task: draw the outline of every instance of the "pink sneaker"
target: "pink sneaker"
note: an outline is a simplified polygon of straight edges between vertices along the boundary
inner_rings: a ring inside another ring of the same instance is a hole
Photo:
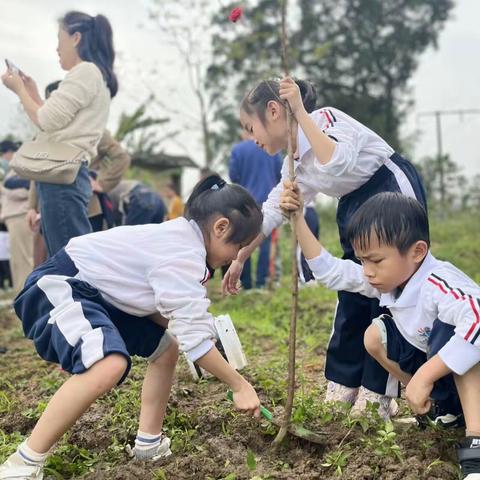
[[[325,402],[345,402],[349,403],[353,405],[357,396],[359,388],[354,388],[348,387],[332,381],[329,381],[327,385],[327,392],[325,398]]]
[[[373,403],[379,403],[378,411],[379,415],[386,421],[397,414],[399,409],[397,402],[391,397],[386,395],[382,395],[369,390],[362,386],[359,389],[356,400],[350,412],[352,416],[360,416],[364,414],[367,406],[367,401]]]

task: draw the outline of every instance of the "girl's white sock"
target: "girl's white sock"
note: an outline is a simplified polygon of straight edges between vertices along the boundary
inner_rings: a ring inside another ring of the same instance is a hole
[[[136,459],[141,460],[154,460],[171,455],[170,444],[170,439],[161,433],[157,434],[151,434],[138,430],[135,442],[134,454]]]
[[[49,454],[49,452],[43,453],[39,453],[30,448],[27,444],[27,440],[26,440],[20,444],[17,449],[18,454],[20,455],[25,464],[35,466],[39,466],[43,465]]]

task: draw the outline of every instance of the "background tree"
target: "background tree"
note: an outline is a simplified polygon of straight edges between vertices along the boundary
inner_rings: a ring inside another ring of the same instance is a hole
[[[453,0],[322,0],[298,0],[290,18],[291,69],[298,77],[306,77],[316,85],[319,96],[319,104],[336,106],[369,126],[383,137],[396,149],[400,149],[399,128],[406,110],[410,105],[407,83],[417,67],[420,55],[430,46],[436,47],[438,36],[453,8]],[[213,37],[213,60],[208,71],[208,86],[213,99],[217,119],[221,121],[221,128],[214,140],[216,148],[229,146],[238,138],[238,103],[248,88],[261,78],[281,73],[277,32],[280,27],[279,3],[274,0],[259,0],[248,3],[243,21],[234,29],[223,29],[231,4],[222,9],[213,19],[217,29]]]
[[[438,205],[442,208],[462,207],[463,208],[468,206],[470,194],[470,189],[467,178],[463,175],[461,167],[451,159],[449,155],[445,153],[439,162],[438,156],[424,158],[420,163],[416,165],[422,175],[428,199],[429,205]]]
[[[206,90],[206,72],[211,59],[211,37],[209,33],[211,26],[210,20],[213,13],[212,2],[207,0],[151,0],[149,7],[149,13],[150,19],[158,30],[159,34],[164,42],[173,46],[178,53],[180,62],[188,79],[188,85],[196,100],[197,110],[192,112],[191,105],[185,104],[185,93],[180,85],[176,85],[177,104],[181,106],[175,108],[174,114],[178,114],[178,118],[186,129],[201,132],[201,141],[205,167],[213,168],[214,155],[211,134],[212,118],[210,108],[209,96]]]
[[[133,153],[141,152],[148,153],[153,153],[158,151],[163,140],[175,138],[179,131],[169,131],[160,136],[157,126],[165,124],[169,122],[170,118],[164,118],[152,117],[147,114],[147,109],[153,98],[150,97],[130,114],[123,112],[120,117],[118,125],[114,136],[118,141],[123,142],[129,151]]]

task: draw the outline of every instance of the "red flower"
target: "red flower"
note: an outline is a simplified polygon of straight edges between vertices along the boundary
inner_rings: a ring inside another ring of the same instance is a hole
[[[241,7],[234,7],[228,17],[229,21],[233,22],[234,23],[238,21],[242,16],[243,15],[243,11]]]

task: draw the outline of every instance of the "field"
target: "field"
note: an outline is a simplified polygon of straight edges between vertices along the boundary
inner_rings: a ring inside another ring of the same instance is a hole
[[[412,425],[383,423],[372,413],[359,420],[352,419],[344,405],[327,405],[322,402],[325,386],[323,366],[336,296],[322,287],[301,289],[300,294],[297,386],[294,421],[324,433],[325,440],[322,445],[313,445],[290,437],[277,451],[271,447],[275,428],[265,422],[259,422],[236,413],[226,398],[226,387],[213,380],[193,381],[182,358],[179,364],[165,426],[173,442],[173,456],[151,464],[130,461],[125,452],[125,444],[134,442],[144,362],[138,358],[128,380],[119,388],[100,399],[62,440],[48,461],[45,471],[45,478],[195,480],[220,479],[228,480],[313,479],[453,480],[458,478],[453,445],[461,435],[461,431],[440,431],[433,428],[421,431]],[[215,277],[210,286],[214,314],[229,313],[235,323],[249,360],[245,374],[256,387],[265,405],[277,413],[281,412],[285,397],[285,388],[290,291],[289,275],[286,271],[281,284],[275,291],[254,292],[223,300],[219,294],[219,279]],[[4,460],[31,429],[52,394],[67,376],[57,365],[47,364],[38,357],[22,334],[19,322],[12,311],[7,308],[0,311],[0,345],[8,345],[8,353],[0,356],[0,461]],[[451,261],[478,281],[480,277],[480,224],[468,213],[457,214],[432,220],[433,252],[437,257]],[[340,253],[332,211],[324,210],[321,218],[322,240],[333,253]],[[401,401],[401,416],[410,416],[405,402]],[[283,254],[286,266],[288,253],[285,245]],[[283,231],[285,244],[288,233]]]

